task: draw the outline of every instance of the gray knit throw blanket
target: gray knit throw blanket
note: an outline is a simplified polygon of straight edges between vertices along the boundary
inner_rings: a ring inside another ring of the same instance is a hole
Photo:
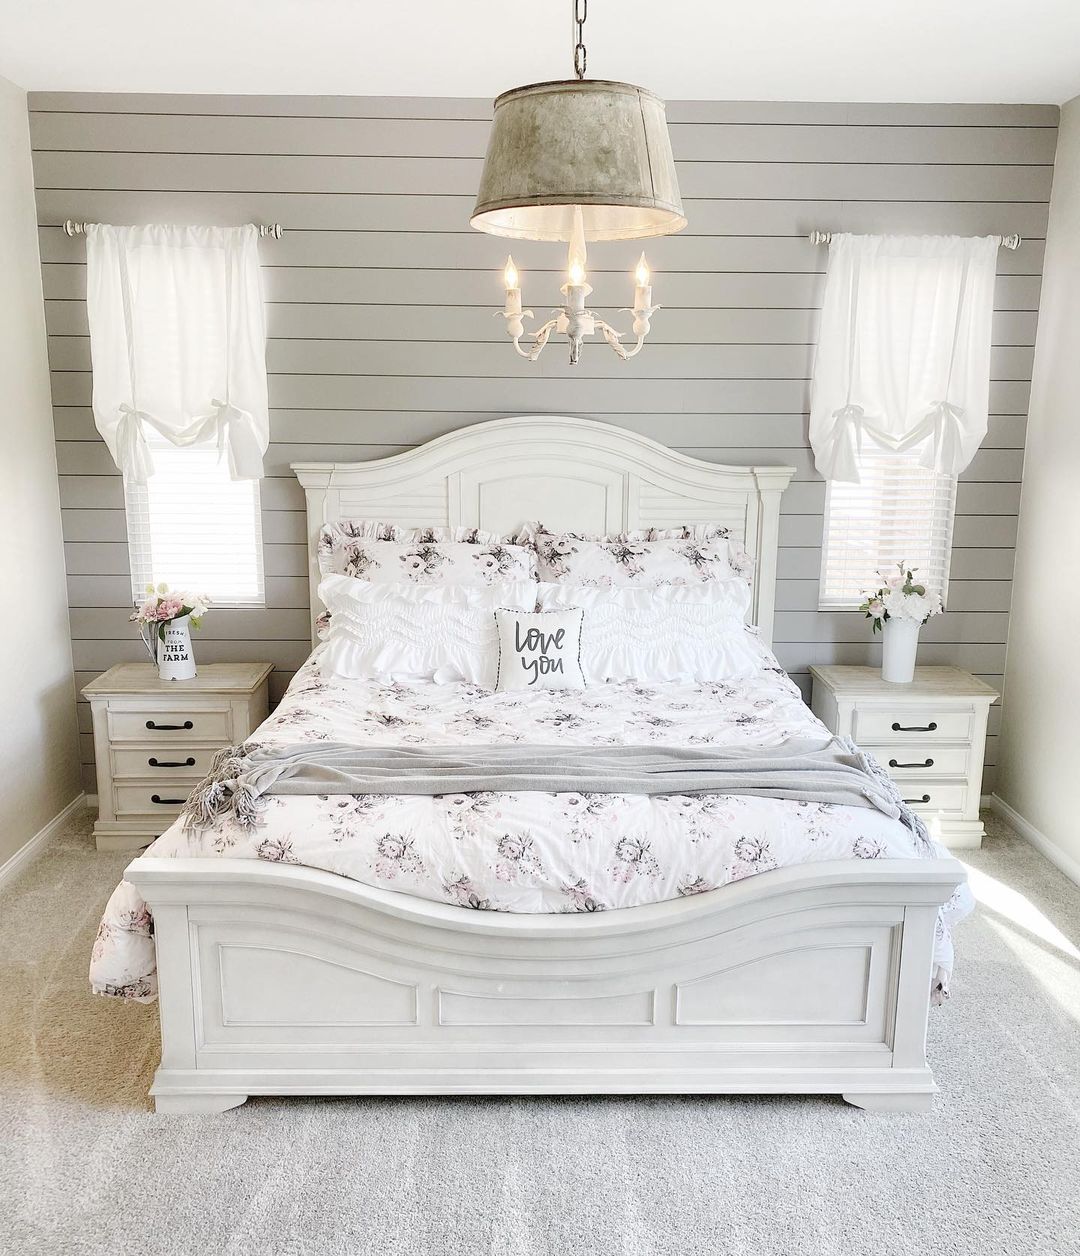
[[[847,738],[791,739],[778,746],[726,750],[651,746],[610,747],[522,745],[463,747],[362,746],[325,742],[263,747],[252,745],[226,747],[215,755],[208,775],[193,791],[181,815],[185,828],[206,829],[227,816],[247,830],[257,826],[268,795],[438,795],[483,792],[523,792],[649,795],[728,794],[873,808],[901,821],[931,850],[925,825],[907,808],[885,770]]]

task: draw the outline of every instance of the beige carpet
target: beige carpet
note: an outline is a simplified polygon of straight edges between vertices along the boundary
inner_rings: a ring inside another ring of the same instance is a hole
[[[931,1016],[931,1055],[943,1093],[928,1116],[868,1114],[833,1099],[257,1099],[221,1117],[154,1116],[145,1098],[157,1056],[156,1010],[95,999],[86,992],[85,968],[99,913],[128,857],[95,854],[82,822],[0,895],[0,1252],[20,1256],[96,1253],[197,1256],[377,1256],[688,1256],[696,1253],[783,1256],[1068,1254],[1080,1248],[1080,890],[993,819],[986,847],[971,858],[981,910],[959,930],[954,998]]]

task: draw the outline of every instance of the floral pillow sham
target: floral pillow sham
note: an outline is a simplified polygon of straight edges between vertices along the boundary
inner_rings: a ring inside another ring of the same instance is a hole
[[[669,585],[694,585],[737,577],[749,580],[754,565],[742,544],[725,526],[710,524],[691,525],[673,529],[648,529],[596,537],[552,530],[537,522],[525,524],[512,540],[535,548],[539,580],[546,582],[617,587],[657,588]]]
[[[318,560],[321,575],[343,574],[379,585],[407,583],[425,586],[478,586],[536,580],[536,555],[530,547],[508,543],[494,533],[472,528],[409,528],[368,520],[339,520],[322,526],[318,544]]]

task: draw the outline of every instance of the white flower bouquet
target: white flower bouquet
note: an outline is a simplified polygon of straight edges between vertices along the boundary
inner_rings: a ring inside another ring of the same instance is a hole
[[[920,626],[944,610],[940,595],[928,593],[924,585],[915,580],[916,569],[908,569],[903,561],[897,565],[897,572],[886,575],[878,573],[883,582],[882,586],[867,595],[867,600],[859,607],[873,623],[873,632],[881,631],[884,624],[890,620],[906,621]]]

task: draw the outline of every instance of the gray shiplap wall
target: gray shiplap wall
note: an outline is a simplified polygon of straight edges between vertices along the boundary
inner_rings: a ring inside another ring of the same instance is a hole
[[[142,651],[126,620],[130,596],[121,480],[92,424],[83,242],[57,229],[66,217],[119,223],[280,221],[286,235],[263,246],[268,311],[272,439],[263,491],[268,610],[215,610],[197,643],[202,659],[272,659],[278,695],[309,649],[302,495],[288,468],[294,459],[366,458],[395,452],[475,420],[521,412],[579,414],[619,423],[711,461],[793,463],[798,473],[783,502],[776,653],[806,690],[810,662],[876,662],[864,619],[816,610],[825,487],[814,471],[806,439],[807,393],[826,254],[804,238],[810,229],[978,234],[1019,231],[1026,239],[1018,253],[1001,252],[995,314],[990,433],[959,487],[949,612],[925,629],[922,661],[959,663],[999,686],[1003,669],[1025,426],[1057,116],[1054,107],[801,104],[695,102],[669,105],[672,137],[690,224],[683,235],[647,244],[661,309],[647,350],[625,365],[602,345],[590,345],[573,371],[557,343],[532,367],[513,355],[496,317],[505,244],[467,227],[491,115],[488,102],[470,100],[33,94],[30,107],[75,658],[78,682]],[[596,299],[613,311],[631,298],[630,274],[639,246],[627,242],[589,249]],[[556,300],[561,249],[525,244],[512,249],[523,273],[526,303],[541,311]],[[89,718],[81,711],[83,756],[92,762]],[[994,763],[998,715],[992,715],[987,763]]]

